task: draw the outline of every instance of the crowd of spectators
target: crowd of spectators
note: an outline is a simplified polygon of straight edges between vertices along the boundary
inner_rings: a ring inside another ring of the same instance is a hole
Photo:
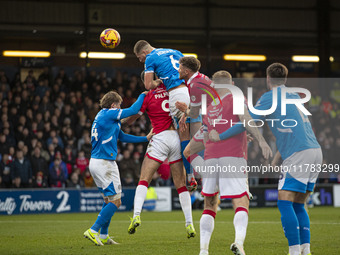
[[[88,187],[93,187],[94,183],[88,168],[91,151],[91,125],[99,109],[99,99],[109,90],[115,90],[123,97],[122,108],[129,107],[144,90],[144,86],[137,75],[130,75],[117,71],[114,79],[106,76],[105,72],[90,71],[87,75],[84,71],[75,71],[72,77],[68,77],[62,68],[54,78],[49,68],[45,67],[42,73],[36,75],[32,69],[23,80],[19,73],[10,81],[4,71],[0,71],[0,188],[22,188],[69,187],[73,188]],[[311,119],[314,130],[323,150],[325,164],[339,164],[340,146],[340,111],[339,102],[332,98],[321,98],[315,90],[307,108],[313,113]],[[135,186],[138,181],[141,165],[147,144],[127,144],[119,142],[117,160],[120,170],[123,186]],[[142,116],[131,126],[122,126],[124,132],[136,135],[145,135],[150,129],[150,122],[146,116]],[[258,145],[254,142],[249,145],[248,164],[253,165],[259,165],[263,162]],[[154,177],[153,185],[172,185],[168,175],[162,176],[157,173]],[[264,127],[263,132],[273,151],[276,152],[275,141],[268,129]],[[266,178],[258,178],[253,184],[270,183],[276,183],[278,179]],[[339,174],[335,174],[321,180],[324,182],[340,182]],[[169,166],[165,163],[161,168],[168,173]],[[265,91],[258,91],[259,96]]]
[[[123,98],[122,107],[129,107],[144,89],[137,75],[129,76],[125,73],[117,72],[114,80],[106,76],[105,72],[97,73],[93,70],[87,75],[81,71],[76,71],[72,77],[68,77],[63,69],[53,78],[48,67],[36,77],[32,69],[22,81],[18,73],[13,80],[9,80],[4,71],[0,71],[0,108],[1,112],[0,133],[0,187],[4,188],[53,187],[93,187],[94,183],[88,168],[91,151],[91,139],[90,135],[91,125],[99,109],[99,99],[108,91],[114,89],[118,91]],[[146,144],[125,144],[119,143],[119,153],[117,159],[120,166],[123,185],[129,185],[134,186],[139,177],[140,166],[144,155]],[[149,128],[148,118],[142,117],[132,126],[122,127],[125,132],[137,135],[145,135]]]

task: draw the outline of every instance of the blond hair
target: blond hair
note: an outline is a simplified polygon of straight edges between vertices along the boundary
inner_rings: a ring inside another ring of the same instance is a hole
[[[222,70],[221,71],[215,72],[212,77],[212,79],[213,83],[218,84],[232,84],[232,78],[231,74],[228,71]]]

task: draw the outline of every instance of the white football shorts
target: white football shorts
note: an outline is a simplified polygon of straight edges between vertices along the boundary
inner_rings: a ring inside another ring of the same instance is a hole
[[[149,158],[161,163],[168,158],[169,164],[171,164],[182,160],[181,153],[181,148],[179,136],[177,130],[165,130],[153,136],[150,141],[147,148],[146,155]]]
[[[187,87],[182,87],[171,90],[169,93],[169,106],[171,117],[173,118],[175,125],[175,127],[177,127],[177,123],[180,119],[181,117],[184,113],[177,109],[175,105],[175,104],[177,101],[185,103],[189,108],[190,104],[190,99],[189,92]]]
[[[119,170],[117,165],[115,161],[110,160],[100,159],[91,158],[89,164],[89,169],[92,176],[96,184],[100,191],[104,193],[104,196],[112,196],[118,194],[122,192],[120,177]]]
[[[223,157],[221,158],[207,159],[205,162],[205,167],[198,172],[202,177],[202,195],[207,196],[215,196],[219,191],[221,199],[232,198],[240,198],[245,195],[249,198],[248,175],[245,170],[247,165],[247,161],[243,158],[233,157]],[[195,170],[197,171],[197,167]]]
[[[314,148],[305,150],[296,152],[282,162],[282,170],[279,181],[278,190],[285,190],[306,193],[306,191],[313,191],[318,176],[322,166],[323,158],[322,152],[321,148]]]

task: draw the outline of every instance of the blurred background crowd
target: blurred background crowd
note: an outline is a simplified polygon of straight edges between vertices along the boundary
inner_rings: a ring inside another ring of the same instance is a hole
[[[87,75],[85,71],[78,70],[74,72],[72,76],[68,76],[64,69],[59,69],[57,75],[53,75],[47,66],[41,74],[35,74],[33,70],[29,71],[27,77],[22,77],[18,74],[10,80],[4,71],[0,71],[0,188],[24,188],[69,187],[73,188],[88,187],[93,187],[94,183],[88,168],[91,151],[91,139],[90,134],[92,122],[100,109],[98,100],[109,90],[115,90],[123,97],[122,108],[131,106],[140,93],[144,91],[144,87],[138,75],[131,75],[117,70],[113,78],[107,76],[105,72],[89,71]],[[312,92],[312,98],[306,107],[313,113],[310,119],[318,140],[321,144],[324,156],[324,164],[339,164],[340,146],[340,115],[339,100],[331,95],[322,98],[317,90]],[[118,146],[119,150],[117,158],[123,186],[135,186],[138,181],[141,165],[147,144],[126,144],[120,142]],[[147,116],[143,116],[130,126],[123,125],[123,131],[130,134],[139,135],[145,135],[151,128]],[[169,167],[165,162],[155,175],[152,184],[157,186],[172,185],[169,173]],[[249,144],[248,165],[257,165],[269,163],[263,161],[259,147],[254,141]],[[250,185],[255,185],[277,183],[277,178],[256,175],[250,179]],[[320,182],[340,182],[340,175],[334,172],[325,176],[321,175]],[[264,127],[262,131],[275,154],[276,151],[275,141],[268,128]],[[266,91],[264,85],[262,90],[257,91],[257,98]]]

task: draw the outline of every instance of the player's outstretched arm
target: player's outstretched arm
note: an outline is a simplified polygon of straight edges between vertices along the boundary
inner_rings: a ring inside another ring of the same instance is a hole
[[[118,138],[121,141],[127,143],[133,143],[148,142],[151,137],[147,136],[136,136],[128,134],[126,134],[121,130],[120,130]]]
[[[241,122],[236,123],[234,123],[236,124],[222,133],[220,135],[216,130],[212,130],[209,134],[209,140],[216,142],[221,140],[225,140],[231,137],[239,134],[245,131],[246,130]]]
[[[130,107],[125,109],[122,109],[122,113],[121,114],[120,119],[123,119],[136,114],[138,113],[142,105],[147,92],[143,92],[138,98],[136,102]]]
[[[220,134],[215,130],[212,130],[209,134],[209,140],[213,141],[214,142],[227,139],[231,137],[239,134],[245,131],[246,130],[258,141],[262,151],[264,158],[267,159],[272,156],[272,152],[269,146],[259,131],[257,127],[252,127],[248,125],[247,124],[245,128],[242,123],[248,123],[248,121],[252,120],[252,118],[249,113],[247,108],[245,105],[245,114],[243,115],[239,115],[240,121],[230,128],[224,132]]]
[[[272,151],[257,127],[248,125],[245,125],[246,130],[259,142],[259,145],[262,151],[263,156],[266,160],[267,159],[270,157],[272,157]],[[252,119],[248,111],[248,109],[245,105],[244,114],[245,115],[239,115],[240,121],[244,123],[249,123]]]
[[[138,114],[134,114],[136,115],[133,115],[127,118],[121,120],[121,123],[124,124],[131,125],[142,115]]]

